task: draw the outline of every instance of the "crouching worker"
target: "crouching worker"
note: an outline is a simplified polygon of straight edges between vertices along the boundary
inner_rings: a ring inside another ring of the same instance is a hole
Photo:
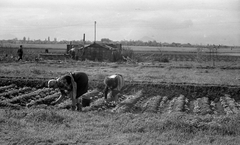
[[[125,84],[123,76],[120,74],[113,74],[115,75],[108,76],[104,79],[105,89],[104,88],[104,93],[105,101],[109,100],[107,99],[114,100],[116,102],[120,101],[119,100],[118,95],[116,94],[120,93]],[[108,93],[109,91],[109,95]]]
[[[51,88],[59,88],[59,89],[61,93],[60,97],[55,101],[51,104],[53,105],[57,104],[61,102],[66,99],[67,99],[67,95],[72,101],[72,110],[76,110],[76,106],[78,111],[82,109],[82,104],[85,104],[85,106],[87,102],[88,106],[90,104],[90,100],[84,100],[83,98],[82,103],[80,97],[88,91],[88,77],[85,73],[81,72],[73,72],[60,77],[55,80],[56,79],[49,80],[48,83],[48,87]]]

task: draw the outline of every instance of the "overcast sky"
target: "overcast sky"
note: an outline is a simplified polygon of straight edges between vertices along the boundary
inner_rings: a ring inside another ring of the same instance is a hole
[[[52,41],[55,37],[59,40],[81,40],[85,32],[86,40],[94,41],[94,21],[97,21],[97,40],[104,38],[108,38],[112,40],[155,40],[159,42],[174,42],[198,44],[215,44],[240,45],[240,0],[55,0],[0,0],[0,39],[11,39],[16,37],[21,40],[24,36],[31,39],[39,39],[44,40],[49,36]]]

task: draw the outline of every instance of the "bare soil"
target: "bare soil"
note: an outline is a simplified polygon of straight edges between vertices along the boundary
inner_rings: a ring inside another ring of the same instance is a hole
[[[136,98],[130,96],[136,96],[137,91],[141,91],[141,95],[138,95],[138,100],[131,102],[127,112],[137,113],[150,112],[160,113],[167,112],[184,112],[194,114],[202,114],[200,115],[213,114],[219,115],[222,114],[234,114],[238,113],[240,108],[239,100],[240,89],[238,86],[228,85],[205,85],[185,83],[156,83],[138,82],[127,82],[127,85],[123,88],[123,92],[120,97],[123,103],[123,107],[130,104],[124,104],[127,100],[133,100]],[[59,96],[59,91],[56,89],[47,88],[46,83],[47,79],[20,78],[12,77],[2,77],[0,81],[0,91],[1,101],[2,106],[16,108],[17,105],[20,108],[24,108],[28,104],[32,102],[37,101],[40,99],[51,98],[46,101],[42,101],[36,105],[45,105],[49,106],[51,102]],[[102,95],[96,95],[94,100],[92,100],[91,104],[95,104],[87,107],[86,111],[95,111],[118,110],[115,105],[112,106],[104,103],[104,101],[98,101],[102,99]],[[90,90],[95,89],[102,91],[104,86],[102,82],[96,80],[90,82]],[[95,103],[100,102],[102,103]]]

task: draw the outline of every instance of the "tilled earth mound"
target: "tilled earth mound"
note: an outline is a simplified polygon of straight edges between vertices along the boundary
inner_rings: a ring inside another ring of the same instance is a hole
[[[240,108],[240,86],[209,85],[187,84],[165,83],[154,84],[145,82],[137,82],[127,83],[119,97],[119,102],[105,102],[102,94],[103,86],[102,82],[96,81],[91,81],[89,91],[86,95],[91,101],[91,106],[83,107],[83,111],[108,111],[115,112],[150,113],[158,113],[185,112],[187,113],[204,115],[209,114],[225,115],[238,113]],[[46,83],[47,79],[14,78],[1,77],[0,80],[0,107],[8,107],[18,109],[29,107],[40,107],[64,109],[69,109],[72,101],[68,100],[58,105],[53,106],[49,104],[59,97],[60,93],[57,89],[47,88]]]

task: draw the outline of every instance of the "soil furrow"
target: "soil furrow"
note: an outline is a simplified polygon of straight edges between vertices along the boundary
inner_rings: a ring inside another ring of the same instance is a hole
[[[32,88],[28,87],[23,87],[25,88],[16,89],[6,92],[0,93],[0,96],[8,98],[10,98],[15,97],[12,95],[18,95],[16,94],[28,92],[32,90]]]
[[[175,106],[174,111],[184,111],[185,100],[185,96],[184,95],[180,95],[177,99],[175,103]]]
[[[12,84],[5,86],[1,86],[0,89],[0,93],[3,92],[8,89],[13,88],[17,85],[14,84]]]
[[[87,107],[83,106],[83,111],[92,111],[96,110],[101,111],[106,110],[121,113],[125,112],[138,113],[145,112],[160,113],[182,112],[191,113],[197,115],[215,114],[216,115],[234,114],[238,113],[240,108],[239,99],[239,90],[236,86],[216,85],[204,85],[177,83],[166,83],[162,82],[160,83],[140,82],[126,83],[125,90],[119,94],[119,102],[105,102],[102,92],[98,90],[103,90],[104,85],[100,82],[95,81],[90,83],[91,88],[89,92],[83,95],[84,98],[91,100],[91,104]],[[44,105],[49,107],[52,101],[57,98],[60,94],[59,90],[57,89],[46,88],[46,86],[39,87],[39,84],[47,81],[45,79],[33,81],[35,79],[23,79],[22,85],[19,77],[16,84],[6,80],[6,82],[2,84],[2,80],[0,78],[0,85],[6,85],[4,86],[0,86],[0,107],[19,108],[27,105],[27,107]],[[61,109],[69,109],[71,106],[71,100],[67,100],[59,105],[51,106]],[[29,86],[25,84],[31,84]]]
[[[158,108],[158,113],[163,113],[164,112],[167,105],[169,101],[168,102],[168,97],[166,96],[164,96],[161,101]]]
[[[159,105],[162,99],[162,97],[158,95],[159,96],[155,96],[150,99],[145,103],[143,107],[146,113],[147,112],[152,112],[156,113],[158,110]]]
[[[41,95],[42,92],[42,94],[51,90],[50,88],[44,88],[42,89],[36,90],[36,91],[21,95],[13,98],[14,99],[6,100],[6,101],[10,103],[21,103],[21,104],[25,102],[25,104],[28,100],[29,99],[36,96],[37,95]]]

